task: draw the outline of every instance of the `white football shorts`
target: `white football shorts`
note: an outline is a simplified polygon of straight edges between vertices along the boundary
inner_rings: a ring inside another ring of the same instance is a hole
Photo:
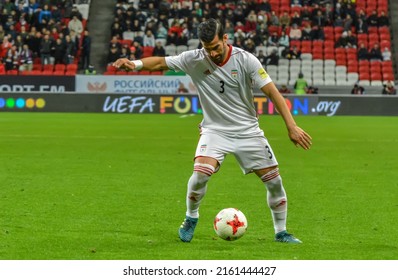
[[[248,174],[256,170],[278,165],[278,163],[270,145],[264,136],[258,136],[247,138],[231,138],[212,133],[213,134],[202,134],[199,140],[195,154],[195,158],[204,156],[213,158],[217,160],[221,166],[227,154],[233,154],[237,160],[244,174]]]

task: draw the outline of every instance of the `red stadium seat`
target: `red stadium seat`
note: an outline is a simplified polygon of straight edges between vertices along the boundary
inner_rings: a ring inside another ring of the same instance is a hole
[[[334,60],[335,58],[334,52],[325,52],[324,57],[325,60],[330,59],[330,60]]]
[[[334,48],[335,44],[335,42],[331,40],[325,40],[324,43],[324,47],[327,48]]]
[[[78,65],[76,64],[67,64],[66,67],[66,72],[72,72],[76,73],[78,69]]]
[[[61,71],[65,72],[66,66],[65,64],[55,64],[54,67],[54,71]]]
[[[6,70],[6,75],[18,75],[18,70],[8,70],[7,72]]]
[[[382,76],[380,72],[371,72],[370,77],[372,81],[380,81],[382,80]]]
[[[310,40],[305,40],[301,41],[301,47],[303,48],[307,48],[312,49],[312,41]]]
[[[313,53],[313,59],[323,59],[323,55],[322,50],[318,50],[314,52]]]
[[[391,42],[386,40],[384,40],[380,42],[380,48],[383,50],[385,48],[391,49]]]
[[[350,64],[352,65],[348,65],[347,68],[347,73],[357,73],[358,71],[358,65],[356,64]]]

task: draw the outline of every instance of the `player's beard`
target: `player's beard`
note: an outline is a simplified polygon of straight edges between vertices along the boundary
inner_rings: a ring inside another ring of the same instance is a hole
[[[223,43],[222,48],[222,52],[218,55],[213,58],[214,57],[211,57],[212,61],[216,64],[222,64],[223,60],[224,61],[226,54],[226,45],[227,44]]]

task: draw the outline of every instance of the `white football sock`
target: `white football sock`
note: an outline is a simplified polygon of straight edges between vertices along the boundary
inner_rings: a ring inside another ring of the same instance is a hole
[[[271,211],[272,216],[274,225],[275,233],[277,233],[281,231],[286,230],[287,208],[287,197],[282,183],[282,179],[279,174],[279,170],[280,169],[276,168],[267,173],[261,177],[262,181],[264,182],[267,189],[267,202],[269,207]]]
[[[186,201],[187,210],[186,215],[193,218],[199,218],[199,208],[201,201],[205,194],[207,189],[207,183],[213,173],[215,169],[212,165],[206,164],[194,163],[194,171],[189,180],[188,185]]]

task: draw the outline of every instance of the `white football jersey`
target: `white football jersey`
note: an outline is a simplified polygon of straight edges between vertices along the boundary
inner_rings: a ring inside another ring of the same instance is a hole
[[[272,81],[257,58],[252,54],[241,49],[229,45],[228,58],[222,65],[216,65],[208,56],[206,52],[203,48],[184,52],[176,56],[170,56],[165,58],[169,68],[175,70],[182,70],[190,76],[197,89],[203,112],[202,133],[210,132],[232,137],[247,137],[259,135],[263,135],[263,131],[259,128],[257,116],[253,100],[253,87],[261,88]]]

